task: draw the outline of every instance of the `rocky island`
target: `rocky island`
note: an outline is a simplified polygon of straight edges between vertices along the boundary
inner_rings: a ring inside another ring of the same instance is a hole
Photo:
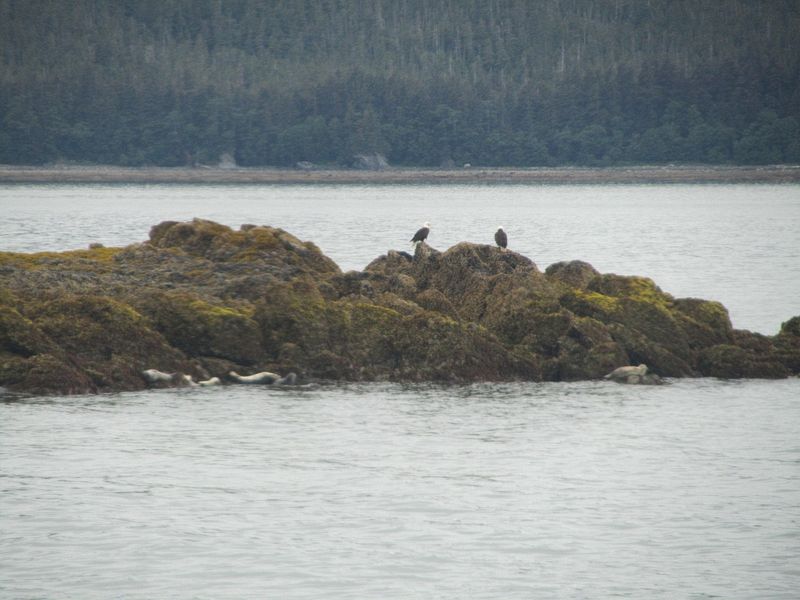
[[[650,372],[661,377],[781,378],[800,374],[800,317],[789,318],[775,337],[733,329],[726,308],[714,301],[674,298],[646,278],[599,273],[589,264],[578,261],[553,264],[543,272],[528,258],[509,250],[463,242],[441,253],[423,242],[413,255],[392,251],[375,259],[362,271],[343,272],[314,245],[277,228],[244,224],[239,230],[197,218],[190,222],[164,222],[152,228],[149,241],[121,248],[100,247],[57,253],[0,253],[0,387],[35,394],[69,394],[142,389],[149,385],[141,373],[148,369],[184,373],[198,380],[261,371],[298,374],[302,380],[470,382],[522,380],[543,381],[599,379],[619,366],[646,364]]]

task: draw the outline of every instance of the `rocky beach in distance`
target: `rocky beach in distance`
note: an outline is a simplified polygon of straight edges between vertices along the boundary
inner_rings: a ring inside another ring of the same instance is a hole
[[[733,328],[725,306],[717,302],[670,296],[648,278],[599,273],[588,263],[576,261],[556,263],[542,270],[524,255],[492,246],[462,242],[442,252],[422,242],[413,254],[393,251],[374,259],[363,271],[343,271],[311,242],[304,242],[280,228],[243,224],[238,230],[207,220],[187,222],[165,221],[151,228],[149,241],[114,249],[95,244],[81,251],[0,254],[0,385],[8,390],[36,394],[70,394],[143,389],[150,385],[141,375],[147,369],[184,373],[198,380],[264,371],[298,374],[301,381],[395,381],[399,382],[566,381],[599,379],[619,366],[647,364],[649,372],[660,377],[784,378],[800,374],[800,317],[788,315],[778,335],[768,336]]]
[[[523,184],[621,184],[674,183],[800,183],[800,165],[748,166],[670,165],[614,167],[545,167],[523,168],[469,166],[446,168],[418,168],[392,167],[369,169],[332,168],[321,165],[309,165],[302,168],[253,168],[210,166],[184,167],[127,167],[96,165],[63,165],[29,166],[0,165],[0,183],[156,183],[301,184],[317,183],[334,184],[432,184],[518,183]]]

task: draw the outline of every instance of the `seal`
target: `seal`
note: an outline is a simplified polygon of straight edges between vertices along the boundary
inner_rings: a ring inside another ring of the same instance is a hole
[[[194,382],[191,375],[186,375],[178,372],[168,373],[155,369],[149,369],[142,371],[142,375],[147,382],[153,384],[163,384],[161,383],[171,384],[179,387],[192,386],[197,386],[198,384]]]
[[[637,367],[627,366],[620,367],[603,377],[603,378],[619,382],[635,383],[639,381],[630,381],[630,379],[643,378],[647,372],[647,367],[645,364],[641,364]]]
[[[212,386],[221,385],[221,381],[219,377],[211,377],[210,379],[199,381],[195,385],[202,386]]]
[[[142,375],[147,382],[152,383],[160,383],[165,382],[176,383],[182,375],[178,373],[166,373],[156,369],[148,369],[143,371],[142,370]]]
[[[245,376],[240,375],[234,371],[230,371],[228,374],[231,379],[235,382],[243,384],[272,384],[282,378],[277,374],[265,371]]]

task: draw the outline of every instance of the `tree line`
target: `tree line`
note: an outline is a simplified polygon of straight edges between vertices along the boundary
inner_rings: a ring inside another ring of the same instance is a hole
[[[354,154],[378,152],[397,165],[611,165],[651,163],[763,164],[800,162],[800,6],[795,0],[563,0],[273,0],[265,3],[245,0],[0,0],[0,163],[37,164],[60,161],[132,165],[213,165],[227,152],[241,165],[293,165],[299,161],[348,166]]]

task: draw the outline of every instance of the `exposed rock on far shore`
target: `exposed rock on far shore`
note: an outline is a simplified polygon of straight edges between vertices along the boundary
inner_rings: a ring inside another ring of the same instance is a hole
[[[230,371],[296,372],[305,379],[465,382],[469,381],[598,379],[619,366],[645,363],[656,377],[710,376],[721,377],[786,377],[800,372],[800,316],[786,321],[778,335],[770,337],[733,329],[726,308],[714,301],[672,298],[648,278],[601,274],[582,261],[558,263],[542,272],[528,257],[490,246],[463,242],[441,253],[423,242],[413,254],[391,251],[371,262],[363,272],[343,272],[312,243],[303,242],[281,229],[245,224],[238,230],[198,218],[188,223],[164,222],[152,228],[149,241],[124,248],[93,247],[80,251],[26,254],[0,253],[0,387],[39,394],[142,389],[146,384],[140,373],[149,368],[186,373],[198,380],[224,376]]]
[[[353,156],[353,168],[372,171],[380,171],[388,168],[389,164],[385,156],[379,153],[367,153],[365,154],[357,154]]]

